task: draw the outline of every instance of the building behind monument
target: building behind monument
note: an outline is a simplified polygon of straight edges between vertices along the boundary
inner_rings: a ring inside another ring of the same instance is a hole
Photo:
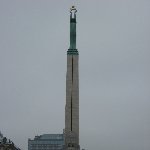
[[[64,137],[63,134],[42,134],[44,135],[36,136],[35,137],[33,140],[29,139],[28,140],[28,150],[63,150],[64,141]]]

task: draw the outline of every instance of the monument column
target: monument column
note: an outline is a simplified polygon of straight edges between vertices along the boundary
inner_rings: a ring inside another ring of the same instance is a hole
[[[78,62],[78,58],[79,54],[77,49],[76,48],[76,13],[77,11],[75,7],[73,5],[70,11],[70,46],[67,52],[67,65],[66,84],[66,97],[65,116],[65,150],[78,150],[80,149],[79,142],[79,79]]]

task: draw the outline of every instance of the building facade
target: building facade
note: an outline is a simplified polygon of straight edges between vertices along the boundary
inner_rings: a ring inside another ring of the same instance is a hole
[[[77,49],[76,48],[76,13],[77,11],[75,7],[73,5],[70,11],[70,46],[67,52],[67,66],[66,85],[66,97],[65,116],[65,132],[64,134],[65,138],[65,142],[64,149],[67,150],[78,150],[80,149],[79,142],[79,77],[78,64],[78,60],[79,54]]]
[[[62,150],[63,148],[64,142],[64,138],[63,134],[42,134],[44,135],[36,136],[35,137],[33,140],[29,139],[28,140],[28,150]]]

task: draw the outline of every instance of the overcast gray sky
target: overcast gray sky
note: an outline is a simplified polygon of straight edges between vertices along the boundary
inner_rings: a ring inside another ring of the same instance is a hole
[[[77,45],[80,55],[80,143],[81,147],[90,150],[150,150],[150,58],[150,0],[0,0],[0,129],[3,134],[15,142],[21,149],[26,150],[28,137],[34,139],[34,136],[46,133],[62,133],[64,127],[66,67],[66,52],[69,47],[69,9],[72,5],[76,5],[78,10],[77,17]]]

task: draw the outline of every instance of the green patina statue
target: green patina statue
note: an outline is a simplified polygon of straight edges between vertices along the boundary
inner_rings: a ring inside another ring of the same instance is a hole
[[[78,55],[78,52],[76,48],[76,14],[77,10],[76,10],[75,6],[71,6],[73,7],[70,9],[70,46],[67,52],[67,54],[72,55]]]

